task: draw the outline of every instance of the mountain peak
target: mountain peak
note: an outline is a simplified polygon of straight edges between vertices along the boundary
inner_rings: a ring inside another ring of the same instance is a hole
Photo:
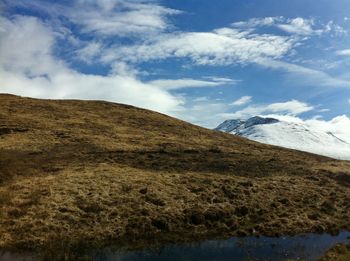
[[[230,120],[226,120],[215,128],[215,130],[217,130],[225,132],[231,132],[246,122],[240,119],[232,119]]]
[[[226,132],[260,142],[273,145],[310,152],[322,155],[333,157],[339,159],[350,160],[350,145],[347,141],[340,138],[330,132],[327,132],[321,129],[315,128],[304,123],[297,123],[283,120],[283,121],[273,118],[256,116],[245,120],[228,120],[219,125],[215,130]]]
[[[254,116],[245,121],[244,126],[246,128],[256,125],[267,124],[271,124],[279,122],[280,121],[274,118],[266,118],[258,116]]]
[[[239,129],[243,128],[247,128],[251,127],[255,125],[267,124],[271,124],[279,122],[279,120],[272,118],[258,116],[254,116],[246,120],[238,119],[234,119],[226,120],[215,128],[215,130],[217,130],[225,132],[232,132]]]

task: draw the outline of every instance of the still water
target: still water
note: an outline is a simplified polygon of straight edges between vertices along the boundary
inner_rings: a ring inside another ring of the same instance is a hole
[[[92,260],[100,261],[119,260],[127,261],[138,260],[148,260],[152,261],[161,260],[220,260],[271,260],[275,261],[282,260],[316,260],[323,255],[325,251],[337,243],[350,243],[350,231],[346,231],[334,236],[327,234],[307,234],[295,236],[288,236],[275,238],[269,237],[235,237],[225,240],[214,240],[204,241],[200,243],[168,245],[156,249],[148,250],[129,251],[123,250],[114,250],[107,248],[91,252],[89,255]],[[7,252],[0,254],[0,260],[10,261],[25,260],[37,260],[29,255],[24,256]]]

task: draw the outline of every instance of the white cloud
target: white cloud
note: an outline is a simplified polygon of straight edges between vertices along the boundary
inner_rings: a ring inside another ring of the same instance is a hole
[[[254,18],[247,20],[249,21],[244,21],[236,22],[232,24],[233,27],[254,30],[259,27],[266,27],[266,26],[278,28],[288,33],[295,35],[306,36],[316,34],[320,34],[334,31],[337,34],[341,34],[345,32],[343,28],[336,24],[332,20],[325,25],[320,25],[316,28],[315,20],[311,19],[308,19],[300,17],[289,19],[282,17],[284,16],[279,16],[275,17]]]
[[[241,28],[252,28],[264,26],[272,26],[276,24],[277,23],[283,22],[285,19],[281,16],[277,17],[270,17],[256,18],[252,18],[246,21],[241,21],[230,24],[234,27]]]
[[[79,24],[83,27],[83,31],[87,33],[94,33],[102,35],[117,35],[144,34],[165,30],[168,25],[166,21],[166,16],[169,15],[178,14],[179,11],[168,8],[166,8],[154,3],[145,3],[141,1],[93,1],[86,0],[78,2],[73,11],[68,13],[68,16],[74,23]]]
[[[231,103],[233,104],[230,105],[237,106],[241,106],[246,104],[250,102],[251,102],[252,98],[251,96],[242,96],[242,97]]]
[[[286,19],[282,17],[270,17],[262,19],[253,19],[246,22],[239,22],[232,25],[239,29],[225,27],[216,29],[210,32],[180,32],[168,34],[165,33],[161,34],[141,43],[127,46],[113,46],[101,54],[101,62],[108,64],[118,61],[137,64],[144,62],[164,60],[172,58],[177,58],[190,59],[193,64],[200,65],[209,65],[213,66],[224,65],[240,65],[255,64],[274,69],[288,71],[295,81],[301,84],[332,87],[349,87],[350,81],[337,77],[329,75],[322,71],[316,70],[299,65],[283,61],[284,58],[293,53],[298,45],[306,39],[302,34],[307,34],[307,32],[314,34],[330,30],[323,27],[320,29],[310,29],[314,21],[300,18],[290,19]],[[276,26],[289,24],[288,30],[295,30],[295,34],[291,36],[285,36],[270,34],[259,34],[246,27],[264,25],[272,25]]]
[[[299,65],[277,60],[267,59],[262,59],[255,61],[260,65],[269,68],[283,70],[290,73],[290,79],[294,82],[303,83],[303,84],[320,86],[331,87],[343,87],[350,88],[350,81],[339,77],[334,77],[322,71],[312,69]]]
[[[303,102],[301,102],[296,100],[292,100],[290,101],[277,103],[269,104],[270,105],[266,106],[265,111],[270,111],[274,113],[279,112],[286,112],[287,114],[294,115],[298,115],[305,112],[312,110],[313,110],[313,107]]]
[[[38,18],[18,16],[11,20],[1,18],[0,43],[0,92],[17,94],[25,96],[44,98],[68,98],[91,99],[100,99],[130,104],[159,111],[170,114],[174,111],[179,109],[183,103],[181,99],[164,90],[150,84],[144,83],[136,78],[133,74],[127,72],[114,74],[108,76],[90,75],[80,73],[70,68],[60,60],[53,56],[52,52],[55,40],[55,34],[44,24]]]
[[[56,63],[50,53],[53,47],[55,39],[54,33],[44,24],[36,18],[32,17],[16,16],[12,21],[4,18],[0,17],[1,30],[0,31],[0,62],[2,67],[12,71],[20,72],[29,76],[40,75],[44,75],[48,70],[53,71],[61,69],[62,60]]]
[[[311,120],[318,120],[323,118],[323,116],[321,115],[316,115],[312,117]]]
[[[332,32],[332,36],[342,36],[347,35],[348,31],[341,26],[337,24],[332,20],[325,25],[324,32]]]
[[[207,76],[202,78],[207,79],[208,79],[212,81],[226,83],[224,82],[229,83],[235,82],[234,83],[240,82],[240,80],[235,80],[230,78],[220,77],[211,76]]]
[[[78,58],[88,63],[95,62],[100,62],[112,67],[113,70],[122,63],[126,64],[131,63],[137,64],[149,61],[155,61],[173,58],[188,58],[197,65],[224,65],[256,63],[262,65],[261,61],[271,60],[277,62],[293,52],[295,47],[303,40],[299,37],[268,34],[260,34],[252,31],[256,26],[276,26],[292,32],[299,35],[330,31],[336,27],[332,20],[327,24],[327,28],[322,27],[316,28],[313,20],[299,17],[292,19],[287,19],[283,17],[274,17],[256,18],[243,22],[232,23],[233,28],[225,27],[208,32],[188,32],[166,33],[166,29],[173,27],[167,21],[167,16],[180,13],[180,11],[164,7],[153,1],[149,2],[138,0],[121,1],[101,0],[97,1],[83,0],[74,1],[71,7],[58,4],[50,5],[41,1],[37,2],[19,1],[13,4],[32,5],[55,16],[63,15],[77,25],[81,26],[83,32],[102,37],[117,35],[122,36],[138,36],[145,39],[132,45],[113,45],[109,48],[103,45],[103,41],[92,41],[75,52]],[[303,82],[310,82],[326,86],[348,85],[347,81],[328,76],[326,73],[283,62],[276,66],[272,61],[267,67],[277,69],[282,69],[295,74],[303,74]]]
[[[289,33],[291,33],[301,35],[309,35],[314,33],[319,34],[323,32],[322,30],[314,30],[313,27],[314,23],[313,20],[309,19],[304,19],[300,17],[296,17],[298,18],[288,20],[286,24],[278,24],[277,27]]]
[[[322,108],[324,109],[319,109],[318,112],[327,112],[331,110],[327,108]]]
[[[31,17],[18,16],[11,20],[2,18],[0,34],[0,77],[1,81],[0,92],[40,98],[66,98],[89,99],[98,99],[129,104],[162,112],[205,126],[209,126],[217,119],[215,115],[228,107],[222,103],[214,103],[208,99],[194,101],[195,104],[186,104],[186,98],[170,93],[171,89],[203,87],[211,87],[236,83],[236,80],[222,77],[206,77],[202,80],[190,79],[161,80],[150,82],[143,82],[137,78],[138,71],[133,70],[128,64],[121,62],[115,64],[109,75],[105,76],[84,74],[72,69],[52,54],[57,35],[52,29],[38,19]],[[35,33],[35,37],[31,37]]]
[[[58,2],[54,3],[49,3],[41,0],[35,1],[17,0],[19,1],[7,1],[6,5],[17,6],[42,11],[55,18],[60,18],[64,17],[74,23],[84,33],[105,37],[116,36],[135,36],[142,37],[168,29],[169,25],[167,21],[167,16],[181,13],[180,11],[164,7],[156,3],[156,1],[132,0],[79,0],[69,1],[64,5]]]
[[[292,48],[295,41],[289,37],[265,34],[261,35],[255,34],[251,34],[234,29],[226,28],[221,28],[210,32],[185,32],[159,35],[139,45],[125,46],[117,46],[106,51],[102,56],[101,60],[106,63],[120,60],[137,63],[155,60],[171,58],[190,58],[196,65],[217,65],[240,64],[252,63],[256,60],[267,57],[274,59],[280,58],[287,54]]]
[[[183,78],[185,79],[162,79],[154,80],[147,83],[164,89],[171,90],[186,88],[194,88],[211,87],[220,86],[230,84],[234,84],[237,82],[231,78],[229,82],[227,78],[222,79],[218,78],[213,78],[217,80],[209,81],[202,80]]]
[[[346,56],[350,56],[350,49],[342,49],[344,50],[339,50],[335,53],[338,55]]]
[[[217,119],[215,115],[228,107],[224,104],[203,99],[194,101],[194,104],[186,104],[186,98],[172,94],[170,90],[182,88],[211,87],[222,85],[235,84],[237,80],[221,77],[203,77],[204,80],[190,79],[161,80],[150,82],[143,82],[137,78],[138,71],[133,69],[129,64],[121,62],[115,63],[109,75],[105,76],[85,74],[72,69],[65,63],[53,55],[53,51],[58,34],[37,18],[21,16],[17,16],[12,19],[1,18],[0,43],[0,92],[40,98],[56,98],[97,99],[130,104],[158,111],[184,119],[205,126],[210,126]],[[93,50],[99,50],[97,43]]]
[[[273,114],[265,114],[261,116],[268,117],[269,117],[277,119],[281,121],[284,121],[294,123],[303,123],[304,121],[300,118],[296,116],[289,115]]]
[[[87,63],[91,63],[94,59],[95,58],[102,52],[103,48],[102,44],[98,42],[92,41],[93,42],[89,42],[82,48],[77,50],[76,53],[78,59],[83,61]]]
[[[313,106],[307,104],[296,100],[289,100],[291,101],[284,102],[274,103],[266,105],[252,105],[245,108],[241,110],[231,113],[223,113],[219,115],[223,117],[235,119],[236,118],[248,118],[254,116],[272,113],[282,114],[286,115],[295,116],[305,112],[313,110]]]
[[[2,80],[0,90],[5,93],[10,93],[33,97],[44,98],[56,98],[94,99],[125,103],[158,111],[165,113],[171,114],[176,108],[182,104],[181,100],[167,92],[158,89],[151,85],[143,83],[137,79],[131,76],[117,75],[109,76],[87,75],[67,70],[66,72],[56,73],[48,73],[49,79],[39,76],[30,78],[20,74],[4,71],[0,71]]]

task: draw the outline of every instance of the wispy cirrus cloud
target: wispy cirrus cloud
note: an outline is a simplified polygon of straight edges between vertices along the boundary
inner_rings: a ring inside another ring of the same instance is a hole
[[[218,65],[245,64],[253,62],[257,59],[268,57],[275,59],[281,58],[289,52],[293,47],[295,41],[289,37],[265,34],[261,35],[253,34],[230,28],[220,28],[210,32],[185,32],[161,35],[153,39],[140,44],[128,46],[116,46],[105,51],[102,55],[101,60],[106,63],[112,62],[116,60],[123,60],[128,62],[137,63],[161,59],[178,58],[189,58],[194,63],[198,65]]]
[[[159,4],[155,1],[133,0],[98,0],[94,1],[88,0],[74,0],[63,3],[57,2],[54,3],[41,0],[31,1],[19,0],[15,2],[13,1],[5,0],[7,8],[14,8],[18,7],[27,8],[43,12],[47,15],[56,20],[56,22],[64,18],[77,26],[81,33],[97,35],[101,37],[119,36],[126,37],[134,36],[143,37],[150,34],[158,33],[169,28],[171,25],[167,20],[167,16],[180,14],[181,11],[165,7]]]
[[[254,30],[260,27],[274,27],[293,35],[301,36],[318,35],[325,33],[333,32],[336,34],[342,34],[346,33],[346,30],[340,26],[334,23],[332,20],[325,24],[315,22],[315,19],[310,18],[310,19],[300,17],[292,18],[286,18],[282,16],[277,16],[275,17],[252,18],[246,21],[241,21],[232,23],[233,28],[238,28]]]
[[[289,100],[291,101],[282,102],[267,104],[255,105],[251,105],[241,110],[236,111],[231,113],[224,113],[220,114],[221,117],[234,119],[239,118],[243,118],[243,119],[258,115],[269,114],[273,113],[285,115],[296,116],[302,113],[310,111],[314,109],[314,107],[304,102],[296,100]]]
[[[343,87],[350,88],[350,80],[338,77],[334,77],[322,71],[317,70],[308,68],[300,65],[287,62],[269,59],[262,59],[256,62],[260,64],[260,65],[269,68],[281,70],[288,72],[294,81],[308,85],[314,85],[326,87]]]
[[[96,41],[91,41],[93,42],[88,42],[85,46],[79,49],[75,52],[77,59],[83,61],[88,64],[93,62],[99,55],[103,50],[103,46],[101,43]]]
[[[236,106],[241,106],[246,104],[250,102],[251,102],[252,98],[251,96],[242,96],[242,97],[238,99],[231,103],[231,105]]]
[[[101,54],[100,62],[105,63],[111,63],[122,60],[127,63],[137,64],[146,62],[179,58],[186,60],[190,59],[192,64],[203,66],[218,66],[255,64],[272,69],[285,71],[291,74],[291,76],[301,76],[299,83],[309,85],[347,87],[349,86],[349,81],[340,77],[330,75],[325,72],[309,68],[303,65],[285,61],[285,58],[293,53],[303,40],[307,39],[304,36],[308,34],[313,34],[318,35],[331,32],[335,30],[336,26],[333,21],[314,29],[315,22],[311,19],[296,18],[292,19],[286,19],[282,17],[268,17],[261,19],[252,19],[245,22],[238,22],[233,24],[233,28],[229,27],[218,28],[210,32],[179,32],[168,34],[162,34],[147,41],[135,45],[123,46],[117,45],[107,49]],[[257,33],[253,29],[260,26],[274,26],[284,30],[289,30],[290,36],[280,35],[275,34]]]
[[[240,21],[232,23],[231,26],[236,27],[234,28],[253,29],[258,27],[267,26],[272,26],[283,21],[285,19],[281,16],[277,17],[278,16],[274,17],[270,17],[254,18],[249,19],[245,21]]]
[[[314,22],[312,19],[304,19],[300,17],[297,18],[289,20],[287,20],[286,23],[277,24],[276,26],[281,29],[289,33],[291,33],[301,35],[320,34],[324,31],[321,29],[315,29],[313,28]]]
[[[93,33],[105,36],[116,35],[123,36],[132,34],[143,35],[162,31],[168,28],[169,24],[166,17],[169,15],[173,15],[181,13],[179,10],[163,7],[155,2],[135,1],[124,1],[120,0],[110,1],[100,0],[96,1],[84,0],[75,1],[73,12],[69,11],[66,16],[73,22],[81,26],[84,33]]]
[[[212,80],[202,80],[185,78],[183,79],[159,79],[148,82],[149,84],[168,90],[173,90],[187,88],[201,88],[210,87],[221,86],[230,84],[230,85],[234,84],[238,81],[237,80],[224,78],[225,79],[215,78]]]

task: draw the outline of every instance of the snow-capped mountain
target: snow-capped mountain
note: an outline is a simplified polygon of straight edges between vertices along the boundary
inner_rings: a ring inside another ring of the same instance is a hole
[[[338,137],[333,133],[316,128],[303,122],[290,122],[273,118],[268,118],[256,116],[245,120],[237,119],[231,120],[227,120],[222,123],[215,129],[221,131],[241,136],[263,143],[275,145],[283,147],[305,151],[340,159],[350,160],[350,140]]]

